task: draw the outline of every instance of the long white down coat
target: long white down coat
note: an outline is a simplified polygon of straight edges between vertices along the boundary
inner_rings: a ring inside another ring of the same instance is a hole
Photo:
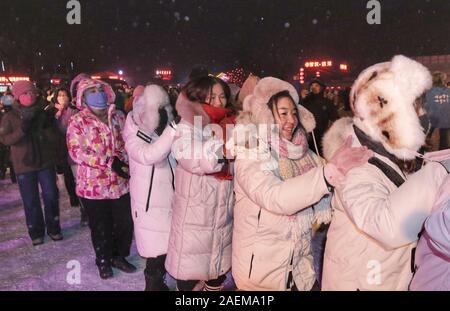
[[[172,213],[172,202],[174,191],[174,176],[176,163],[170,154],[172,144],[176,131],[173,124],[168,124],[160,137],[154,132],[159,122],[158,109],[165,108],[171,121],[171,108],[169,104],[167,95],[163,89],[155,85],[147,86],[147,87],[134,110],[128,114],[123,134],[126,150],[129,157],[130,177],[130,187],[132,214],[134,225],[135,238],[139,254],[145,258],[153,258],[167,253],[168,244]]]
[[[227,273],[231,267],[231,246],[234,202],[233,181],[229,180],[220,180],[210,174],[221,171],[223,164],[218,163],[217,150],[223,147],[223,140],[211,137],[211,128],[207,127],[203,130],[201,126],[194,128],[193,116],[203,116],[205,124],[209,123],[209,119],[198,103],[192,103],[181,109],[177,102],[177,109],[182,119],[178,126],[175,140],[172,149],[178,163],[176,170],[175,187],[175,194],[173,204],[173,214],[168,253],[165,265],[167,270],[171,276],[178,280],[212,280]]]

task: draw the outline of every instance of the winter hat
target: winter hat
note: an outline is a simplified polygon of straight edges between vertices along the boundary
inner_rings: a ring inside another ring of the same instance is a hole
[[[73,98],[77,97],[76,96],[78,85],[81,80],[90,79],[92,78],[88,75],[84,73],[79,73],[72,81],[70,87],[70,93],[72,97]]]
[[[282,91],[288,91],[294,102],[297,106],[299,110],[300,121],[307,132],[311,132],[315,127],[316,125],[314,117],[308,110],[299,104],[299,97],[295,88],[289,83],[279,79],[271,77],[266,77],[259,81],[254,88],[253,93],[245,98],[243,104],[243,109],[244,113],[239,116],[238,122],[242,123],[246,123],[244,118],[250,118],[250,122],[256,124],[265,124],[270,125],[275,123],[275,122],[272,112],[267,104],[272,96]]]
[[[107,101],[109,105],[114,103],[115,99],[115,94],[112,89],[110,85],[104,82],[99,80],[88,79],[84,79],[79,82],[77,91],[76,102],[76,107],[80,110],[81,110],[85,107],[84,96],[84,92],[89,89],[91,88],[98,87],[102,87],[105,92],[107,96]]]
[[[18,100],[21,95],[25,93],[30,91],[34,91],[36,93],[38,92],[37,88],[35,86],[32,82],[28,81],[16,81],[12,86],[12,92],[15,99]]]
[[[250,75],[243,84],[239,93],[239,99],[240,103],[243,103],[245,98],[249,95],[251,95],[257,84],[260,80],[260,78],[251,74]]]
[[[138,98],[134,104],[132,113],[134,122],[138,125],[140,129],[149,135],[153,133],[158,126],[160,120],[159,109],[164,108],[167,113],[169,124],[173,119],[173,112],[167,92],[160,86],[154,84],[146,86],[142,95]]]
[[[416,99],[432,86],[432,79],[429,70],[419,63],[402,55],[397,55],[389,62],[381,63],[371,66],[362,72],[354,83],[350,95],[350,103],[355,114],[354,123],[358,127],[373,140],[382,144],[385,149],[399,159],[411,159],[415,157],[415,152],[425,143],[425,136],[413,105]]]
[[[145,87],[141,85],[139,85],[134,89],[132,97],[136,98],[140,96],[144,93]]]

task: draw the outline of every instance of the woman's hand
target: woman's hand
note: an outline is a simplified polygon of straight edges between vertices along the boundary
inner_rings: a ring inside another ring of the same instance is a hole
[[[353,137],[349,136],[344,143],[336,152],[325,167],[325,177],[328,183],[334,187],[343,181],[344,177],[350,170],[354,168],[362,165],[366,163],[373,155],[373,151],[367,149],[367,147],[351,147]]]

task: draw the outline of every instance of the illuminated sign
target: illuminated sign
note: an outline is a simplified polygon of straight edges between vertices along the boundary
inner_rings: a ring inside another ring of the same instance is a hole
[[[348,68],[347,64],[340,64],[340,70],[345,71],[349,70],[348,69]]]
[[[332,67],[333,63],[333,62],[329,60],[326,60],[322,61],[311,61],[305,62],[305,67],[308,68],[321,68]]]
[[[19,81],[30,81],[30,78],[28,77],[21,77],[11,76],[13,77],[0,76],[0,83],[4,83],[9,84]]]
[[[167,81],[172,80],[172,71],[167,69],[157,69],[155,72],[156,76],[163,79],[161,80],[163,80]]]

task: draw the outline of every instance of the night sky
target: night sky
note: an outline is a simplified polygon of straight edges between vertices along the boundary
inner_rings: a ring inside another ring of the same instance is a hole
[[[156,66],[173,68],[177,80],[183,80],[195,64],[205,64],[213,71],[229,70],[238,67],[263,75],[289,76],[295,72],[304,61],[313,58],[328,58],[346,60],[353,69],[359,70],[375,62],[387,60],[399,53],[410,56],[450,54],[450,0],[381,0],[381,25],[368,25],[366,21],[367,9],[367,0],[318,0],[314,1],[290,0],[137,0],[81,1],[81,25],[68,25],[66,21],[66,0],[0,0],[0,59],[5,62],[6,70],[37,75],[45,73],[66,72],[73,61],[75,72],[90,72],[121,69],[138,80],[149,80]]]

